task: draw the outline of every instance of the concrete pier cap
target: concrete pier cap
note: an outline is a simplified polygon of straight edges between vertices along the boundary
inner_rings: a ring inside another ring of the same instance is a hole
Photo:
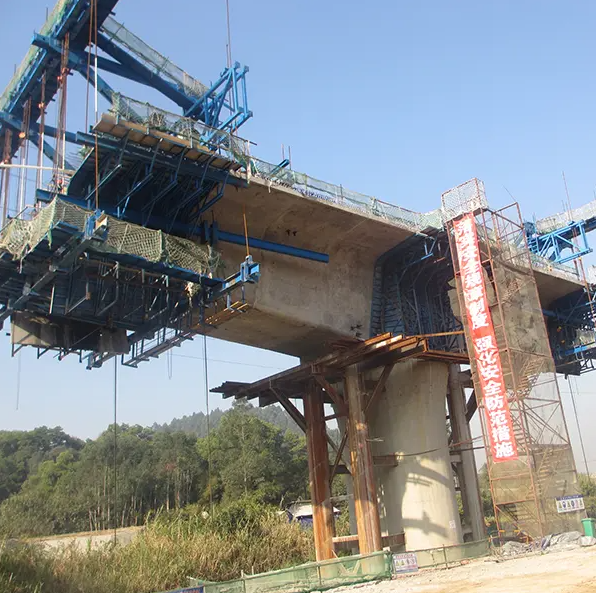
[[[371,408],[369,415],[369,427],[374,456],[398,454],[398,466],[375,468],[382,534],[405,532],[406,549],[415,550],[462,543],[462,532],[450,459],[446,426],[446,399],[449,371],[449,364],[432,361],[410,360],[395,365],[387,381],[384,391]]]

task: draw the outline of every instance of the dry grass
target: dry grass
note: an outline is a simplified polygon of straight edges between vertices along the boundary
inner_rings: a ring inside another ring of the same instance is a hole
[[[71,546],[57,551],[45,552],[34,545],[10,547],[4,545],[0,550],[0,592],[5,593],[151,593],[187,585],[189,576],[216,581],[238,578],[242,572],[262,572],[302,563],[312,559],[312,534],[270,512],[262,512],[257,516],[239,518],[227,516],[215,521],[203,520],[200,515],[164,520],[159,518],[150,523],[145,531],[125,547],[106,546],[97,550],[82,552]]]

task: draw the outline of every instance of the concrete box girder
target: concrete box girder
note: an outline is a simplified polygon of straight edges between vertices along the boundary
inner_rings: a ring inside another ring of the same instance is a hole
[[[328,253],[331,261],[324,264],[252,248],[251,254],[261,265],[262,276],[258,284],[247,289],[246,296],[251,308],[248,314],[235,317],[212,332],[214,337],[247,344],[307,359],[322,355],[327,343],[343,337],[368,337],[370,333],[370,319],[374,266],[377,258],[415,234],[413,230],[382,218],[351,210],[305,196],[294,190],[253,178],[247,188],[226,187],[225,197],[214,206],[214,217],[225,231],[244,234],[244,211],[246,215],[249,236],[293,246]],[[536,270],[536,280],[544,309],[560,297],[581,288],[581,283],[564,279]],[[226,243],[219,243],[224,262],[236,262],[245,255],[245,247]]]

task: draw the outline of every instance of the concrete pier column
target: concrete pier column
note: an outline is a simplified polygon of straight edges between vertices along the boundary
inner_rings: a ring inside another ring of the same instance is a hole
[[[384,533],[398,533],[404,530],[407,550],[421,549],[462,543],[462,536],[447,438],[446,419],[446,397],[448,377],[448,365],[444,363],[414,360],[396,364],[387,381],[385,389],[369,410],[369,423],[374,455],[398,455],[398,465],[394,467],[377,467],[376,472],[380,507],[381,525]]]
[[[471,527],[473,540],[477,541],[486,538],[486,533],[477,472],[470,427],[466,417],[466,402],[465,393],[460,381],[460,365],[450,364],[449,372],[450,416],[451,422],[453,443],[463,443],[451,449],[461,456],[459,473],[461,494],[466,517]]]
[[[333,541],[334,529],[334,521],[330,490],[330,470],[326,434],[324,404],[320,387],[311,380],[304,402],[304,413],[306,425],[306,434],[311,500],[313,512],[313,528],[317,561],[327,560],[335,557]]]
[[[358,534],[359,548],[361,554],[368,554],[382,549],[382,545],[372,453],[370,444],[368,426],[364,411],[364,391],[362,383],[362,378],[356,366],[346,368],[345,381],[345,392],[348,403],[348,441],[350,449],[350,455],[355,511]]]

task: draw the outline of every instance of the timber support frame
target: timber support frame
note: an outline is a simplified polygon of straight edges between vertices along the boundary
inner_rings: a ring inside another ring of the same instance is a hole
[[[381,550],[384,546],[403,546],[405,542],[404,533],[381,536],[374,469],[374,465],[395,466],[399,464],[398,455],[374,457],[368,431],[367,411],[377,403],[395,363],[413,358],[459,363],[468,363],[467,356],[430,349],[429,341],[433,334],[407,337],[383,334],[365,341],[358,341],[319,358],[251,384],[228,382],[211,391],[239,399],[257,399],[262,407],[278,402],[306,434],[309,469],[309,477],[313,514],[313,526],[317,560],[324,560],[335,556],[337,551],[358,547],[361,555]],[[331,485],[335,475],[350,473],[353,485],[357,535],[334,537],[334,524]],[[325,422],[345,418],[345,427],[339,445],[331,439]],[[370,372],[380,368],[378,379],[370,381]],[[303,412],[291,400],[301,399]],[[334,412],[326,414],[325,405],[333,406]],[[349,449],[349,460],[345,450],[347,444]],[[330,446],[334,454],[330,461]]]

